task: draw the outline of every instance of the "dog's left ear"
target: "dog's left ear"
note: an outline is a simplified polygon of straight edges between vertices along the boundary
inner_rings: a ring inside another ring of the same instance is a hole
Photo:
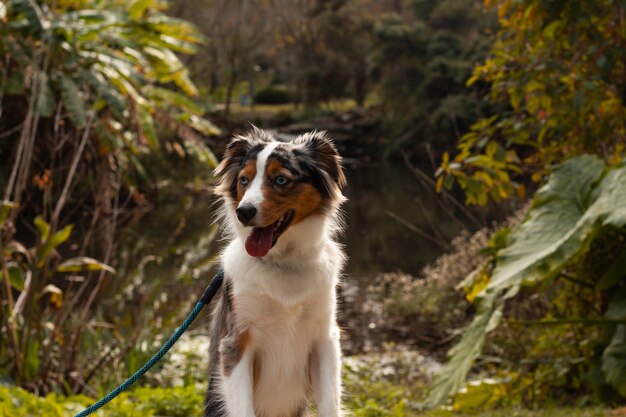
[[[223,197],[228,196],[235,198],[236,194],[236,179],[238,170],[241,169],[244,160],[247,154],[253,145],[253,141],[250,137],[242,136],[236,136],[231,141],[226,148],[223,159],[215,169],[214,174],[218,179],[215,189],[216,194]]]
[[[294,142],[303,145],[313,172],[311,172],[314,182],[318,189],[328,196],[331,196],[340,192],[346,185],[346,178],[341,165],[341,158],[333,142],[325,132],[318,132],[316,131],[297,137]]]

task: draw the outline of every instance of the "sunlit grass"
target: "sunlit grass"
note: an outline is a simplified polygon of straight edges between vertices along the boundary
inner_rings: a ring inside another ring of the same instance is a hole
[[[346,398],[347,416],[360,417],[622,417],[626,416],[626,408],[615,410],[596,408],[557,407],[534,410],[507,408],[475,413],[463,413],[445,410],[417,411],[401,398],[401,394],[407,394],[404,389],[389,391],[384,389],[359,405]],[[204,384],[163,388],[137,387],[117,398],[96,415],[123,417],[146,416],[179,417],[201,414],[204,391]],[[10,417],[26,415],[35,415],[43,417],[67,417],[79,412],[96,399],[83,396],[65,397],[51,394],[45,398],[38,397],[19,388],[8,388],[0,385],[0,417]],[[400,401],[396,402],[391,398],[397,395]],[[348,391],[344,396],[351,397]],[[386,398],[381,398],[382,393]]]
[[[534,410],[522,409],[502,409],[489,411],[473,414],[469,414],[443,410],[439,410],[422,413],[418,413],[413,416],[418,417],[507,417],[598,417],[625,416],[626,414],[614,414],[608,410],[600,408],[550,408]]]
[[[281,112],[285,112],[294,114],[308,111],[303,104],[297,105],[295,103],[277,104],[257,104],[253,106],[249,105],[242,105],[239,103],[231,103],[230,111],[234,114],[269,114],[273,115]],[[321,111],[344,112],[356,107],[356,102],[352,99],[339,99],[321,103],[317,110]],[[224,104],[220,104],[217,108],[223,108]]]

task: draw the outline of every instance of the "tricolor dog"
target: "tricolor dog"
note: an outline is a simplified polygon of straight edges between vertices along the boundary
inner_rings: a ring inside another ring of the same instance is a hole
[[[215,189],[222,202],[221,218],[229,242],[222,255],[225,279],[221,297],[214,311],[210,350],[210,381],[206,399],[205,417],[302,417],[308,415],[313,400],[319,417],[336,417],[341,415],[341,397],[339,329],[336,322],[336,288],[345,257],[335,237],[340,230],[339,208],[344,199],[341,191],[346,182],[337,150],[325,133],[315,132],[302,135],[289,142],[278,141],[267,132],[255,128],[249,135],[235,137],[227,147],[223,160],[215,170],[219,181]]]

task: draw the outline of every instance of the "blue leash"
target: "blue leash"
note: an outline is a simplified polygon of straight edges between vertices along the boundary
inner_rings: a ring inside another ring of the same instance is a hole
[[[141,377],[157,363],[171,348],[178,340],[187,329],[197,316],[205,305],[209,304],[212,299],[223,282],[224,274],[221,268],[214,277],[193,310],[181,325],[163,346],[145,365],[129,378],[103,398],[73,417],[84,417],[96,411],[108,403],[124,391],[125,391],[137,380]]]

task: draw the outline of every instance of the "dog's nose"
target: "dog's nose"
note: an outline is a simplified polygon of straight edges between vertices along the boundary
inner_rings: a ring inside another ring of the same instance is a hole
[[[241,206],[236,209],[236,213],[239,220],[246,226],[255,216],[258,210],[254,206],[250,204],[245,205]]]

